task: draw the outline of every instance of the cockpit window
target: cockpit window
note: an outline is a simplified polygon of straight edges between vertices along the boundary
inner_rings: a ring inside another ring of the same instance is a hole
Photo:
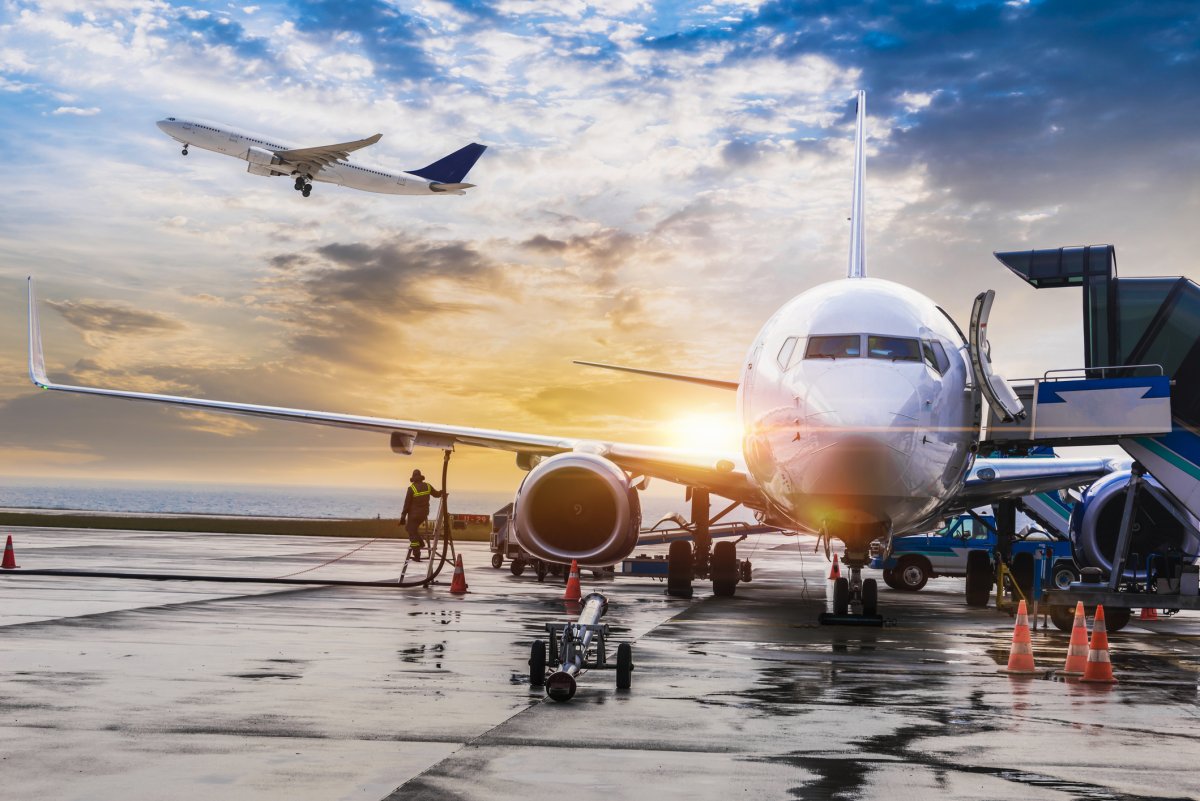
[[[921,361],[922,359],[919,341],[915,339],[888,336],[868,335],[867,340],[867,354],[870,358],[885,359],[896,361]]]
[[[949,367],[949,360],[943,346],[940,341],[934,340],[921,340],[923,357],[926,364],[940,374],[944,374]]]
[[[827,358],[831,359],[844,358],[858,358],[861,354],[861,335],[854,334],[852,335],[816,336],[809,338],[805,354],[805,359]]]
[[[794,336],[786,338],[777,356],[777,362],[782,369],[786,370],[792,365],[793,355],[799,338]]]
[[[171,117],[166,118],[170,121],[175,121],[176,118],[172,117]]]

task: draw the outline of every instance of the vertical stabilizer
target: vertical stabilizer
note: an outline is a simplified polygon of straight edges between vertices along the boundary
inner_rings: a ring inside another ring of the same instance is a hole
[[[863,215],[865,170],[864,142],[865,138],[865,92],[861,90],[857,92],[857,119],[856,124],[853,190],[851,216],[851,229],[848,270],[848,278],[865,278],[864,225]]]

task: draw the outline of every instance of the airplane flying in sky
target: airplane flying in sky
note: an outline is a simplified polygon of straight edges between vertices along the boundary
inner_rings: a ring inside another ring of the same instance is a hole
[[[187,156],[191,145],[247,161],[247,171],[254,175],[271,176],[286,176],[294,179],[294,188],[306,197],[310,196],[314,180],[370,192],[407,195],[462,194],[475,185],[462,182],[487,146],[473,143],[423,168],[404,172],[395,172],[351,163],[348,159],[351,152],[374,144],[382,138],[381,134],[354,141],[314,147],[295,147],[281,143],[279,139],[238,129],[225,124],[196,119],[168,117],[155,123],[164,133],[183,144],[182,155]]]
[[[901,284],[866,276],[863,227],[865,96],[859,92],[848,276],[801,293],[776,311],[751,343],[738,382],[628,368],[615,368],[735,391],[744,429],[742,454],[702,453],[625,443],[455,426],[99,388],[54,384],[46,375],[35,299],[30,285],[30,371],[33,382],[42,388],[171,404],[213,411],[388,433],[394,451],[408,455],[418,446],[447,449],[464,444],[516,452],[518,465],[528,471],[516,493],[514,515],[516,539],[534,558],[596,566],[615,564],[634,550],[640,528],[639,488],[651,477],[727,498],[756,511],[763,521],[785,529],[817,533],[828,547],[830,538],[843,541],[850,577],[835,588],[834,611],[844,615],[852,602],[869,615],[877,612],[875,579],[861,580],[871,541],[929,530],[946,517],[1001,500],[1090,483],[1115,468],[1108,459],[978,458],[983,400],[1020,416],[1019,402],[946,311],[929,298]],[[717,594],[733,594],[735,562],[733,543],[722,542],[713,550],[710,574]],[[685,569],[691,582],[691,554],[678,558],[672,549],[671,576]],[[986,331],[986,311],[975,310],[972,332]]]

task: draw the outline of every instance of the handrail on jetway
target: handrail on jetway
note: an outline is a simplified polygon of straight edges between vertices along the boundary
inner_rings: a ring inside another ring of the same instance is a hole
[[[1163,366],[1156,363],[1149,363],[1145,364],[1125,365],[1113,365],[1094,367],[1080,367],[1051,369],[1044,372],[1041,380],[1075,380],[1069,376],[1061,378],[1050,378],[1051,374],[1058,373],[1082,373],[1087,377],[1091,377],[1086,374],[1099,373],[1101,378],[1110,371],[1133,371],[1144,368],[1156,370],[1158,376],[1166,375]],[[1039,379],[1018,379],[1018,381],[1035,381]]]

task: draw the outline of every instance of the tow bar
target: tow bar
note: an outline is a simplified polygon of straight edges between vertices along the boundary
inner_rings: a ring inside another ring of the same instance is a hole
[[[561,702],[570,700],[576,693],[578,676],[587,669],[616,670],[616,689],[630,689],[633,668],[632,649],[628,643],[620,643],[617,648],[615,664],[607,662],[606,641],[609,631],[607,624],[598,623],[609,607],[607,598],[599,593],[591,593],[582,599],[582,609],[576,622],[546,624],[549,640],[549,663],[559,666],[552,674],[546,676],[547,656],[547,641],[537,640],[532,645],[529,663],[529,677],[531,686],[544,686],[547,694],[551,699]]]

